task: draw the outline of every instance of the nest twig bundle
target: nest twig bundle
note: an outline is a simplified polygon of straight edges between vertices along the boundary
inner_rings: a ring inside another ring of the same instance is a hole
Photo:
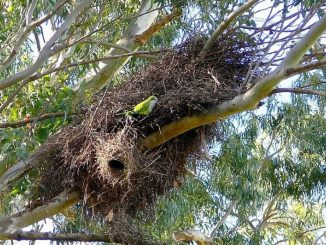
[[[200,155],[202,149],[199,135],[200,129],[192,130],[166,143],[155,149],[143,149],[138,145],[141,139],[165,125],[187,115],[208,110],[224,101],[231,99],[243,91],[239,91],[240,86],[243,82],[253,58],[253,43],[242,41],[238,38],[236,33],[219,39],[206,57],[198,59],[198,55],[204,43],[203,39],[189,41],[167,53],[157,61],[132,76],[125,82],[100,94],[97,99],[89,108],[83,119],[63,129],[48,140],[39,151],[34,154],[34,159],[39,163],[41,176],[41,186],[39,195],[49,199],[55,196],[66,188],[75,188],[83,194],[86,206],[102,217],[119,213],[134,215],[138,210],[142,210],[154,204],[158,196],[167,192],[185,173],[186,162],[191,157]],[[127,117],[124,112],[130,110],[137,104],[152,95],[158,96],[158,103],[152,112],[147,116]],[[211,136],[217,133],[215,126],[205,126],[206,134]]]

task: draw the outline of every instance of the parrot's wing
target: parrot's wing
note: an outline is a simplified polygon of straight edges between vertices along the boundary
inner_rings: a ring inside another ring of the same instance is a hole
[[[144,109],[146,106],[146,101],[144,101],[138,104],[134,107],[134,112],[138,112],[144,110]]]
[[[149,98],[144,101],[136,105],[133,110],[134,112],[143,115],[141,114],[146,114],[148,110],[151,99]]]

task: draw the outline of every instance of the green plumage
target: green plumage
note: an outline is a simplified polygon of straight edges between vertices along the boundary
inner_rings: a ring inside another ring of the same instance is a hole
[[[127,112],[127,115],[132,115],[134,114],[141,115],[145,116],[150,114],[156,104],[158,100],[156,96],[150,96],[150,97],[136,105],[133,109],[132,111]]]

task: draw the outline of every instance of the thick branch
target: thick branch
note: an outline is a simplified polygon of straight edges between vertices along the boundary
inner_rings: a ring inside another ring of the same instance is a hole
[[[144,138],[141,145],[148,148],[154,148],[175,137],[197,127],[223,119],[227,117],[247,110],[251,110],[255,108],[261,100],[269,96],[275,86],[288,76],[288,69],[296,69],[294,67],[298,64],[300,60],[319,37],[323,34],[326,29],[326,15],[310,28],[306,34],[290,51],[281,64],[272,72],[260,80],[258,80],[254,86],[244,94],[238,96],[231,100],[224,102],[209,112],[205,113],[199,113],[192,116],[188,116],[164,126],[160,128],[160,130]]]
[[[196,230],[194,230],[188,229],[190,230],[178,231],[173,232],[173,239],[177,242],[189,242],[194,241],[199,245],[206,245],[210,244],[211,241],[200,231]]]
[[[103,242],[112,243],[113,241],[106,235],[101,235],[89,234],[81,233],[61,234],[45,232],[40,233],[36,232],[30,232],[18,231],[14,233],[0,233],[0,239],[3,240],[28,240],[32,241],[37,240],[41,240],[62,241],[69,241],[90,242]]]
[[[26,118],[26,119],[14,122],[0,123],[0,128],[7,128],[9,127],[14,128],[23,126],[28,124],[31,123],[48,119],[48,118],[61,117],[65,115],[67,113],[63,112],[58,112],[54,113],[50,113],[44,114],[40,116],[31,118]]]
[[[273,90],[271,94],[282,93],[286,92],[298,94],[308,94],[322,96],[326,96],[326,92],[313,90],[309,89],[301,88],[277,88]]]
[[[4,218],[0,220],[0,233],[13,233],[21,229],[41,220],[52,216],[63,211],[65,209],[75,204],[80,198],[79,193],[75,192],[64,192],[55,198],[54,198],[48,203],[36,208],[31,211],[27,211],[21,212]]]
[[[199,55],[202,57],[203,57],[206,55],[213,45],[215,41],[230,25],[233,21],[243,13],[246,11],[259,1],[260,0],[250,0],[244,4],[234,11],[228,16],[226,18],[216,29],[206,43],[201,51]]]
[[[0,193],[7,189],[8,186],[10,186],[10,184],[14,182],[30,170],[31,166],[32,163],[30,159],[26,160],[21,160],[19,161],[11,167],[4,173],[0,173],[2,174],[0,177]]]
[[[0,156],[0,179],[1,177],[4,173],[8,171],[9,168],[15,164],[17,163],[14,160],[14,156],[13,156],[10,154],[2,154],[2,156]],[[1,194],[1,190],[0,192]]]
[[[142,45],[148,41],[153,35],[154,34],[160,30],[174,19],[180,17],[182,13],[180,10],[177,10],[168,15],[163,17],[162,19],[152,25],[140,35],[136,36],[135,40],[136,42],[141,44]]]
[[[157,10],[149,12],[148,11],[149,9],[153,9],[157,7],[157,4],[152,4],[150,0],[144,2],[142,6],[137,15],[138,17],[135,22],[132,22],[123,36],[116,44],[119,48],[111,48],[108,54],[111,56],[120,55],[124,53],[124,52],[121,48],[122,47],[129,51],[134,52],[138,50],[147,40],[157,32],[162,29],[165,25],[181,15],[180,11],[175,11],[169,15],[165,16],[159,21],[153,24],[152,24],[156,18],[158,14]],[[114,61],[106,61],[104,66],[103,63],[101,69],[96,75],[86,79],[80,87],[81,88],[91,90],[94,92],[98,91],[110,81],[122,68],[130,59],[130,56],[126,56]],[[141,14],[144,12],[148,12],[146,15]]]
[[[145,0],[142,4],[139,10],[136,14],[137,18],[133,21],[130,24],[120,40],[118,40],[116,44],[121,47],[124,47],[128,50],[133,51],[137,51],[141,44],[136,43],[134,39],[135,36],[139,35],[150,27],[150,25],[154,22],[158,15],[158,9],[157,11],[158,4],[154,3],[150,0]],[[109,82],[113,78],[115,74],[119,72],[124,65],[131,57],[125,57],[120,59],[112,61],[105,62],[100,65],[100,71],[94,75],[92,73],[82,81],[79,89],[82,94],[84,90],[93,90],[94,92],[98,91]],[[119,48],[111,48],[108,53],[108,55],[119,55],[124,52]]]

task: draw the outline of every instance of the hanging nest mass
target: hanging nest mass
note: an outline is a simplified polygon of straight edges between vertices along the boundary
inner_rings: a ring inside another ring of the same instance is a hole
[[[85,206],[101,217],[122,212],[128,215],[132,215],[154,204],[158,196],[165,193],[178,183],[185,172],[186,163],[190,158],[199,156],[202,149],[200,137],[201,129],[195,129],[173,139],[154,149],[144,149],[139,144],[140,140],[159,129],[163,126],[187,115],[208,110],[231,98],[245,91],[239,91],[253,59],[255,42],[251,41],[245,41],[235,33],[218,39],[209,54],[199,60],[198,55],[204,44],[204,39],[188,41],[163,55],[160,59],[133,75],[117,86],[109,89],[97,96],[96,101],[89,107],[82,120],[76,121],[51,137],[33,156],[38,165],[41,176],[37,195],[45,200],[53,198],[65,189],[76,189],[82,193]],[[124,113],[153,94],[158,98],[158,102],[151,113],[147,116],[126,116]],[[217,131],[215,125],[205,126],[206,135],[214,136]]]

